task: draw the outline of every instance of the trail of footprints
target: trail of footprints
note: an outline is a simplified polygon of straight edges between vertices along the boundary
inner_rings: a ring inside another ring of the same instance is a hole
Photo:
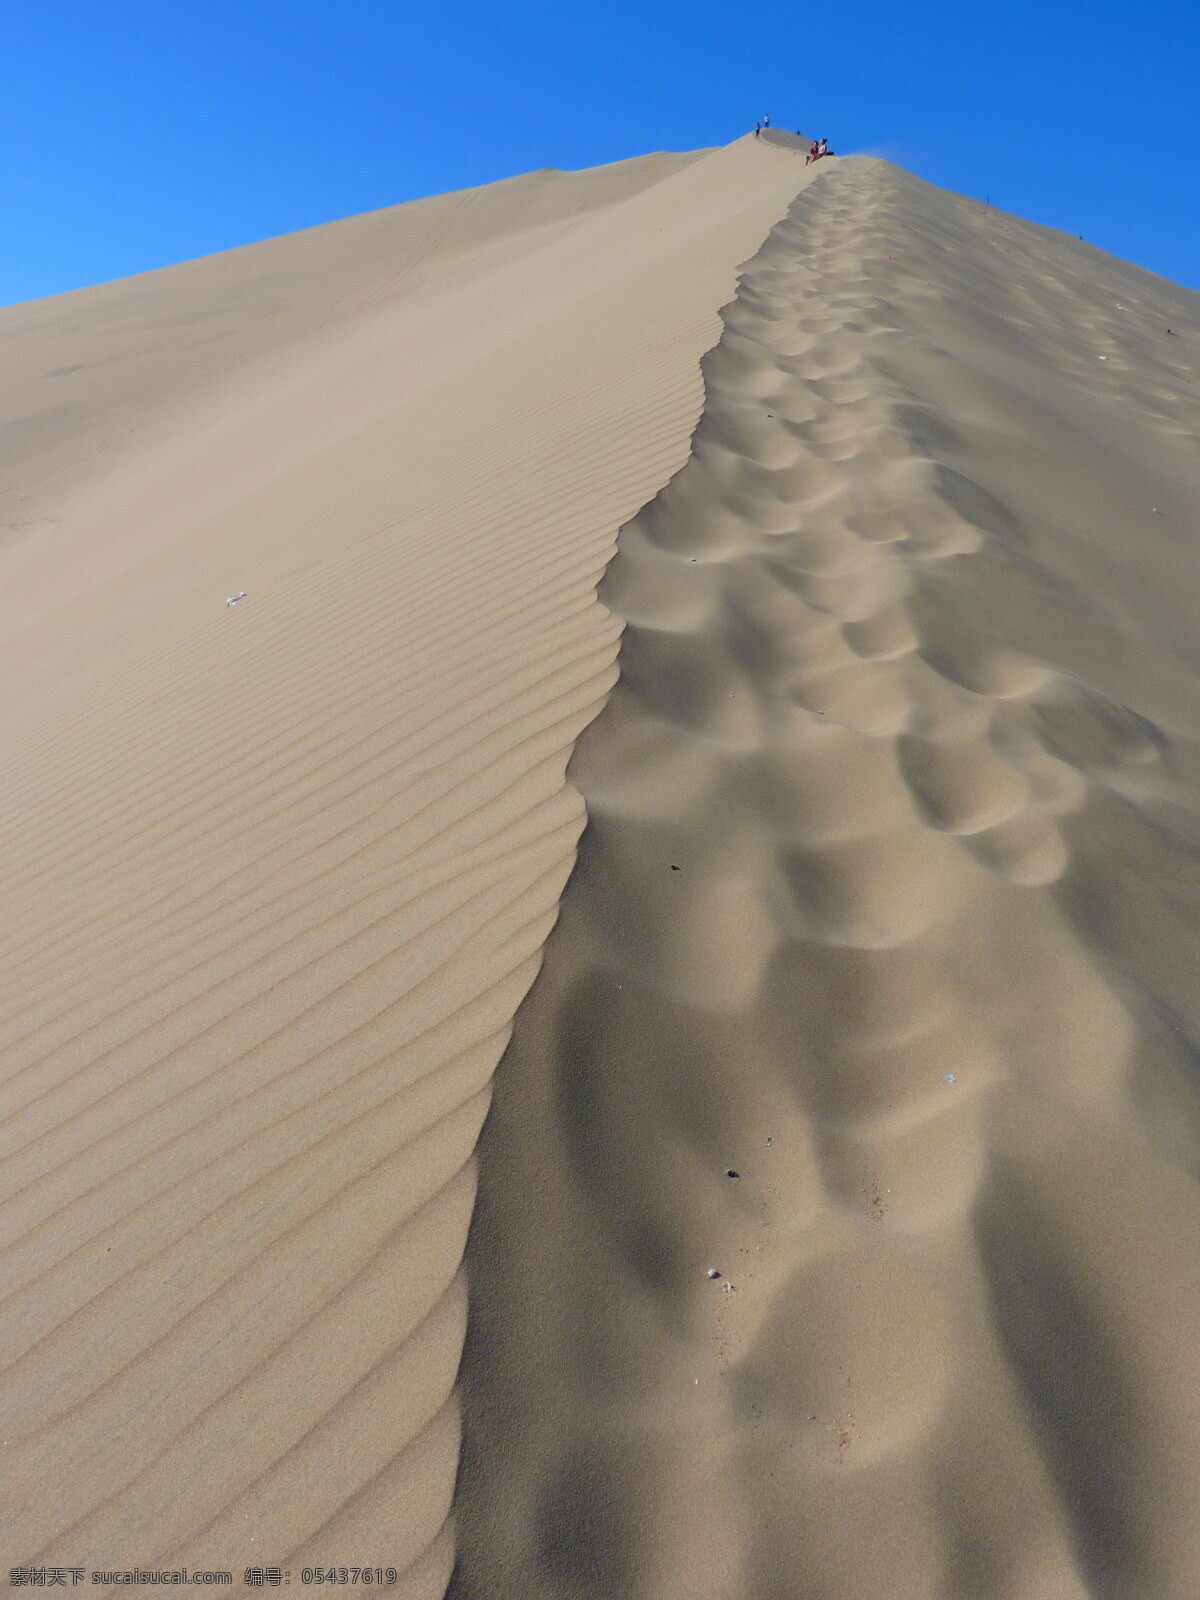
[[[802,194],[750,266],[703,368],[707,400],[687,465],[624,530],[600,595],[626,623],[614,696],[578,745],[570,772],[590,815],[561,925],[585,956],[556,971],[555,938],[531,1003],[560,1009],[555,1089],[584,1229],[608,1241],[603,1273],[629,1271],[656,1331],[619,1380],[595,1385],[580,1416],[589,1500],[644,1500],[629,1462],[654,1444],[656,1504],[705,1508],[676,1544],[631,1504],[621,1541],[647,1553],[637,1569],[607,1570],[601,1556],[544,1549],[528,1593],[682,1596],[1037,1600],[1105,1593],[1089,1507],[1073,1504],[1033,1423],[997,1302],[1006,1223],[997,1211],[990,1258],[980,1232],[991,1157],[1029,1145],[1046,1171],[1074,1159],[1078,1129],[1117,1129],[1126,1113],[1136,1026],[1049,893],[1069,864],[1063,829],[1111,765],[1153,765],[1159,754],[1138,719],[966,623],[938,599],[942,576],[989,548],[1002,559],[1008,512],[913,440],[911,396],[881,374],[873,352],[905,337],[881,291],[888,181],[872,163],[847,163]],[[594,1306],[588,1314],[613,1342],[634,1337]],[[521,1018],[503,1078],[520,1074]]]

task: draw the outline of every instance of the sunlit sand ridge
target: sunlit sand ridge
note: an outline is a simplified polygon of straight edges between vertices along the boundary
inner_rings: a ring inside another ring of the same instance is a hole
[[[0,1524],[8,1564],[219,1568],[335,1566],[394,1567],[403,1600],[1193,1600],[1200,1571],[1199,988],[1200,706],[1195,538],[1200,500],[1197,297],[1085,247],[858,158],[804,167],[798,142],[776,134],[717,150],[523,178],[360,218],[0,315],[0,672],[4,679],[0,1373]]]
[[[618,624],[593,593],[619,526],[681,465],[702,400],[699,357],[716,342],[738,267],[785,212],[804,170],[792,151],[744,141],[724,151],[648,158],[587,174],[540,174],[335,225],[115,285],[0,313],[4,366],[3,721],[3,1143],[0,1428],[3,1548],[8,1565],[232,1569],[265,1564],[396,1567],[396,1596],[441,1596],[454,1558],[449,1510],[460,1437],[454,1383],[466,1314],[461,1256],[474,1192],[474,1149],[493,1070],[553,919],[583,816],[562,775],[571,744],[611,685]]]
[[[468,1253],[471,1323],[463,1374],[465,1449],[458,1499],[460,1600],[594,1596],[687,1600],[1191,1600],[1200,1590],[1200,1085],[1197,1081],[1200,788],[1196,531],[1200,499],[1197,298],[1066,238],[936,191],[875,160],[823,169],[747,267],[704,370],[705,406],[684,468],[624,527],[600,597],[625,623],[616,688],[568,768],[590,819],[538,979],[519,1012],[481,1144],[481,1185]]]

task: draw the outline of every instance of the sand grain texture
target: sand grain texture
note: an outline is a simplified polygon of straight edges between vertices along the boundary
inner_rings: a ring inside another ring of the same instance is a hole
[[[481,1184],[470,1242],[458,1600],[866,1600],[1189,1600],[1200,1590],[1200,1196],[1197,823],[1200,819],[1197,518],[1200,496],[1197,298],[1073,241],[935,190],[875,160],[851,159],[820,172],[746,269],[704,370],[705,405],[685,466],[624,528],[599,594],[625,622],[616,688],[568,768],[590,819],[540,974],[519,1013],[481,1143]]]
[[[797,161],[798,141],[776,135],[579,174],[533,173],[0,314],[3,797],[0,1527],[8,1563],[220,1567],[323,1564],[396,1566],[403,1600],[1195,1600],[1200,1562],[1200,1143],[1198,517],[1197,297],[1066,238],[935,190],[876,160]]]
[[[593,593],[618,528],[680,465],[702,400],[698,361],[719,335],[718,308],[800,182],[793,152],[741,143],[722,151],[647,158],[586,174],[542,174],[386,212],[0,314],[4,372],[4,706],[3,1135],[0,1427],[3,1549],[10,1564],[230,1568],[275,1563],[396,1566],[405,1599],[443,1594],[455,1552],[449,1513],[460,1435],[454,1386],[466,1313],[461,1258],[475,1187],[473,1151],[512,1016],[534,973],[583,820],[562,773],[573,741],[611,685],[618,625]]]

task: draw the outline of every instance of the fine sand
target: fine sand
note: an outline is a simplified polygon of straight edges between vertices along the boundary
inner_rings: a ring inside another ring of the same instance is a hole
[[[681,464],[703,399],[699,360],[720,336],[719,308],[801,181],[793,151],[745,142],[710,154],[650,158],[583,175],[542,174],[361,218],[134,280],[0,313],[4,398],[3,695],[0,1288],[0,1562],[117,1568],[281,1564],[396,1566],[403,1596],[441,1595],[453,1560],[447,1517],[459,1449],[454,1382],[466,1314],[461,1259],[475,1184],[472,1156],[493,1071],[553,920],[584,813],[563,772],[572,743],[610,688],[619,626],[594,595],[617,531]]]
[[[395,1566],[406,1599],[618,1600],[1191,1600],[1200,1595],[1200,644],[1199,297],[1069,240],[858,157],[804,167],[798,140],[780,135],[572,175],[544,173],[355,220],[2,314],[4,795],[1,1559],[8,1564],[233,1569],[254,1565]]]

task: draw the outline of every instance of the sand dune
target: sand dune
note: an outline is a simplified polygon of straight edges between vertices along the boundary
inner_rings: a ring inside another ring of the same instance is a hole
[[[704,369],[706,402],[686,466],[625,528],[599,594],[625,622],[616,690],[569,765],[590,817],[540,975],[519,1014],[481,1146],[482,1181],[469,1252],[470,1307],[457,1595],[779,1600],[1182,1599],[1200,1592],[1198,1090],[1196,553],[1200,424],[1192,361],[1200,326],[1196,298],[1071,241],[936,191],[876,161],[850,160],[821,175],[749,265]]]
[[[1194,531],[1200,488],[1197,297],[1073,242],[858,158],[805,168],[797,139],[776,136],[577,174],[532,174],[3,313],[4,607],[3,1242],[0,1525],[11,1564],[228,1568],[353,1564],[396,1568],[389,1594],[467,1600],[1195,1600],[1200,1565],[1197,988],[1200,782]]]
[[[402,1595],[441,1595],[454,1551],[447,1518],[459,1446],[454,1381],[466,1315],[461,1262],[489,1080],[549,929],[583,816],[562,775],[572,742],[611,684],[618,625],[593,594],[617,530],[683,461],[702,398],[699,358],[719,337],[718,309],[801,181],[793,153],[742,143],[725,151],[639,161],[585,175],[543,174],[350,222],[0,315],[14,385],[6,394],[9,524],[3,551],[4,794],[2,1419],[4,1547],[12,1564],[230,1568],[313,1563],[396,1567]]]

